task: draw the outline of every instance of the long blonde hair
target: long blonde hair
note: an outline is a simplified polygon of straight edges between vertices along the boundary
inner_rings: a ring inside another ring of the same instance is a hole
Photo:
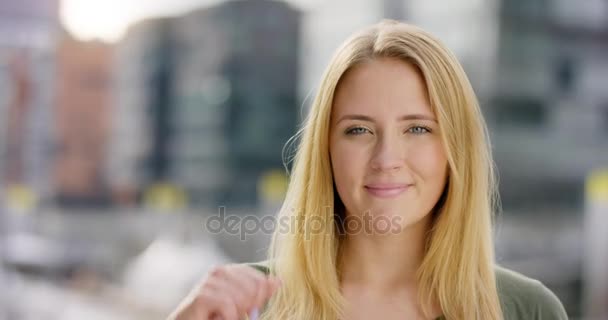
[[[487,128],[471,85],[455,56],[436,38],[418,27],[391,20],[384,20],[351,36],[336,52],[324,73],[318,92],[303,126],[296,135],[300,140],[294,158],[290,182],[284,203],[277,218],[281,221],[273,236],[268,254],[270,271],[282,279],[284,286],[270,299],[261,319],[342,319],[346,301],[340,292],[339,275],[339,253],[341,241],[335,221],[335,208],[342,204],[334,189],[329,153],[329,126],[334,93],[343,74],[354,66],[378,57],[388,57],[400,59],[417,67],[425,80],[432,108],[437,117],[449,164],[449,175],[443,195],[437,205],[431,230],[428,234],[425,256],[418,272],[420,299],[424,313],[430,317],[432,303],[437,300],[446,319],[489,320],[503,319],[495,281],[492,233],[492,218],[498,202],[495,174]],[[319,231],[318,221],[326,221]],[[287,220],[290,228],[284,229]]]

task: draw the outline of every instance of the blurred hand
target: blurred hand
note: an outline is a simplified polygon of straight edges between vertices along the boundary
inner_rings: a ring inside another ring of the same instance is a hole
[[[270,297],[275,293],[280,285],[279,279],[271,275],[267,276],[263,273],[249,266],[240,264],[234,264],[214,267],[205,277],[203,281],[182,303],[168,319],[181,320],[240,320],[256,309],[261,310]]]

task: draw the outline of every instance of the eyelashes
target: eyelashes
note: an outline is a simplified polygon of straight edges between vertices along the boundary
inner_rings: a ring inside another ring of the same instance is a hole
[[[409,129],[408,130],[409,133],[412,129],[421,129],[425,131],[419,132],[411,132],[414,134],[419,134],[430,133],[431,131],[431,129],[425,126],[414,126]]]
[[[422,135],[427,133],[431,133],[432,131],[430,128],[422,125],[413,125],[404,132],[409,133],[416,135]],[[374,134],[368,128],[360,126],[354,126],[356,127],[351,127],[347,129],[346,129],[345,133],[346,135],[355,136],[361,135],[366,133],[370,133]]]
[[[350,135],[360,135],[366,133],[366,131],[368,132],[370,131],[366,128],[362,127],[354,127],[347,129],[345,132],[345,134]]]

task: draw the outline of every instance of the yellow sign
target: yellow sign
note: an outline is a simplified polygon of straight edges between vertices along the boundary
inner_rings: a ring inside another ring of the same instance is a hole
[[[37,198],[34,191],[29,187],[20,184],[8,185],[6,195],[7,206],[11,209],[17,212],[22,213],[26,213],[30,211],[36,207],[37,203]]]
[[[168,183],[157,183],[150,186],[145,193],[144,198],[144,205],[154,210],[169,211],[180,209],[184,208],[187,204],[187,197],[185,191],[175,185]]]
[[[608,201],[608,168],[603,170],[597,170],[590,173],[587,178],[586,185],[586,198],[590,201]]]
[[[263,200],[274,202],[282,201],[286,193],[289,180],[288,176],[281,170],[271,170],[262,175],[259,180],[258,185],[258,191]]]

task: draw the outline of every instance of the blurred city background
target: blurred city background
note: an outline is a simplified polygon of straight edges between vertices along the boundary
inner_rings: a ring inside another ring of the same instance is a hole
[[[542,281],[560,297],[572,319],[608,319],[608,5],[607,0],[460,0],[454,1],[396,0],[289,0],[152,0],[95,1],[91,0],[0,0],[0,319],[163,319],[212,264],[263,260],[270,235],[258,232],[242,242],[238,235],[208,233],[203,227],[207,218],[223,207],[227,214],[275,215],[288,180],[283,163],[291,148],[284,148],[306,113],[331,54],[351,32],[387,17],[418,24],[438,36],[456,53],[472,81],[490,129],[492,147],[499,172],[503,211],[496,220],[496,257],[501,264]]]

